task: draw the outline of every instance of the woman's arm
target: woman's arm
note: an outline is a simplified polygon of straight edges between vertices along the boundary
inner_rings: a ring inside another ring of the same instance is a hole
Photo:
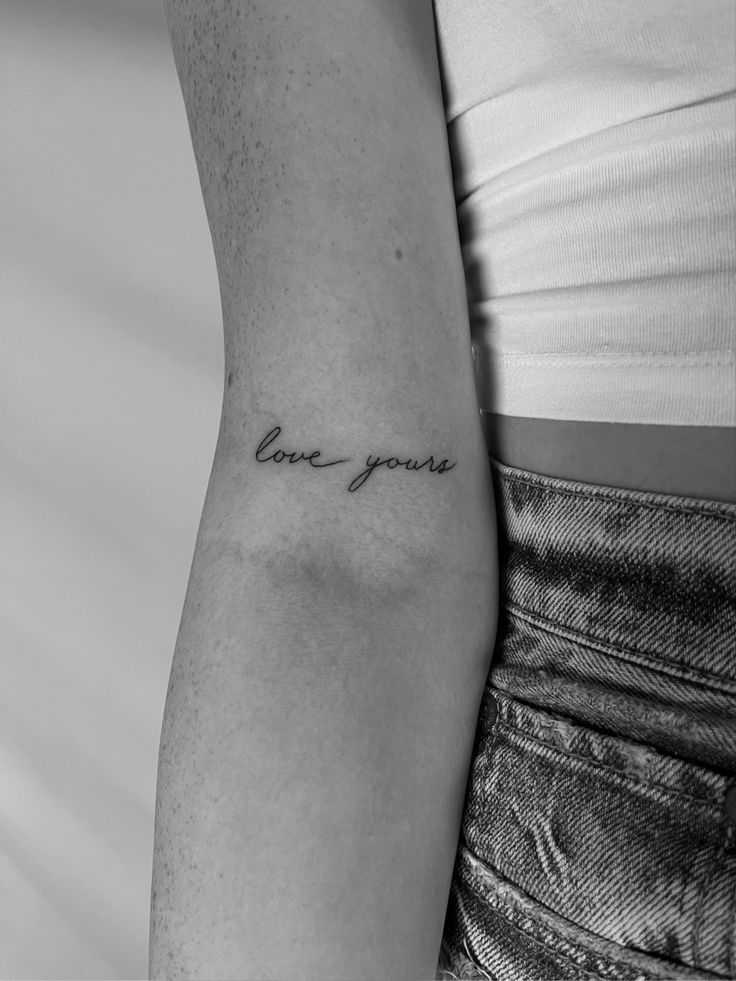
[[[220,431],[173,660],[160,744],[151,908],[150,975],[156,978],[430,978],[435,974],[478,710],[497,627],[497,560],[492,486],[475,394],[464,279],[459,247],[431,0],[167,0],[167,16],[218,267],[225,334],[225,388]]]

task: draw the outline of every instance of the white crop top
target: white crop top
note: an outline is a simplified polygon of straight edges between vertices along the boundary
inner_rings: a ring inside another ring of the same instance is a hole
[[[727,0],[433,0],[480,408],[500,414],[558,419],[678,425],[736,426],[736,3]]]

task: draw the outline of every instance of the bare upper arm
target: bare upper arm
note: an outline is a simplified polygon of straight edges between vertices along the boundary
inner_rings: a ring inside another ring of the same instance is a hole
[[[474,388],[468,317],[430,0],[167,0],[169,24],[217,259],[225,332],[225,388],[221,427],[175,652],[162,737],[152,912],[152,976],[176,976],[430,977],[436,962],[458,837],[467,771],[496,622],[496,543],[491,481]]]
[[[437,549],[466,562],[487,545],[491,487],[474,386],[469,328],[431,0],[287,1],[167,0],[167,14],[215,251],[223,304],[226,367],[223,417],[216,462],[237,468],[242,494],[259,512],[263,535],[331,534],[363,562],[395,565],[401,558]],[[308,456],[317,449],[322,456],[278,465],[272,457],[277,450]],[[371,459],[382,460],[357,489],[355,482]],[[278,426],[281,433],[256,459],[257,447]],[[321,469],[313,463],[347,460]]]

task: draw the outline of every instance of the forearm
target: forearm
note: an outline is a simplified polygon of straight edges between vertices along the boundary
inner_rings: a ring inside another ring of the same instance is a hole
[[[173,662],[163,722],[158,774],[150,950],[150,977],[221,978],[429,978],[434,976],[477,712],[494,637],[496,611],[490,589],[489,543],[479,543],[477,562],[453,563],[453,554],[437,555],[423,567],[394,568],[367,576],[330,558],[343,552],[305,539],[303,550],[251,539],[256,515],[232,509],[234,477],[216,461],[201,524]]]
[[[474,388],[467,305],[430,0],[248,1],[167,0],[167,12],[220,279],[225,340],[225,393],[217,453],[202,517],[166,702],[159,764],[152,903],[151,972],[154,977],[346,979],[432,977],[438,955],[478,710],[495,635],[498,590],[493,489]]]

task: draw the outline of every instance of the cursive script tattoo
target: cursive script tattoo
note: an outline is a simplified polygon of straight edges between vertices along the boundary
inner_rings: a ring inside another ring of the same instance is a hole
[[[426,467],[433,473],[445,473],[454,468],[456,463],[450,464],[446,458],[436,463],[431,454],[421,465],[416,459],[410,458],[402,460],[394,456],[382,457],[368,454],[366,458],[366,468],[351,481],[347,488],[349,493],[353,493],[363,486],[376,469],[383,466],[390,470],[402,467],[408,472],[421,470]],[[287,461],[291,464],[303,461],[316,468],[321,468],[351,462],[351,458],[344,458],[324,463],[315,462],[321,455],[321,451],[315,450],[308,454],[295,450],[290,452],[280,449],[274,449],[268,456],[266,452],[278,438],[281,433],[281,426],[276,426],[262,439],[255,453],[256,461],[260,463]]]
[[[366,459],[366,469],[353,480],[348,487],[348,491],[352,493],[358,490],[372,474],[376,468],[384,465],[389,469],[394,469],[398,467],[405,467],[407,471],[420,470],[429,465],[430,472],[444,473],[452,469],[456,464],[448,465],[446,458],[434,467],[434,459],[431,455],[422,465],[415,459],[400,460],[395,457],[387,457],[383,459],[377,456],[372,459],[369,453]]]
[[[315,463],[315,459],[321,455],[320,450],[315,450],[308,455],[294,451],[290,453],[282,450],[276,450],[269,456],[262,456],[266,449],[277,439],[281,432],[281,426],[276,426],[266,435],[257,448],[255,456],[258,462],[267,462],[271,460],[278,463],[288,460],[290,464],[299,462],[303,460],[309,463],[312,467],[319,468],[326,467],[350,461],[346,459],[337,460],[326,463]]]

